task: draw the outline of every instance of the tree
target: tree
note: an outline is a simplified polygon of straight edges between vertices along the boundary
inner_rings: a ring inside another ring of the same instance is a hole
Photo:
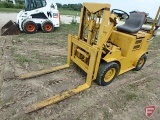
[[[62,6],[62,4],[60,3],[56,3],[58,8],[61,8]]]
[[[63,4],[62,7],[64,9],[78,11],[80,11],[82,7],[82,4],[80,3],[76,4]]]
[[[67,9],[68,9],[68,5],[67,4],[63,4],[62,8]]]

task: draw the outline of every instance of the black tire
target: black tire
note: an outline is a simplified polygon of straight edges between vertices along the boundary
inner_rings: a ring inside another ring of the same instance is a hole
[[[119,72],[119,65],[117,63],[113,62],[108,63],[104,62],[100,65],[98,72],[97,77],[95,81],[96,83],[102,86],[105,86],[111,83],[115,78],[118,74]],[[107,81],[106,82],[106,78],[107,76],[105,75],[109,74],[106,72],[113,72],[112,77],[111,75]]]
[[[46,33],[48,33],[53,32],[54,28],[54,27],[51,21],[47,20],[48,21],[44,21],[41,25],[42,31]]]
[[[24,31],[24,23],[26,22],[26,18],[25,21],[24,19],[21,25],[22,30]]]
[[[136,67],[132,70],[137,71],[141,70],[141,69],[144,65],[147,59],[147,58],[146,54],[145,54],[141,56],[138,61]]]
[[[24,32],[29,34],[33,34],[33,33],[37,32],[38,27],[36,23],[32,21],[26,21],[23,23],[23,27],[22,27]]]

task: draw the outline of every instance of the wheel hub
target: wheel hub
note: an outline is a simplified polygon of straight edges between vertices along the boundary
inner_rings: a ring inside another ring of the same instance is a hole
[[[141,67],[144,63],[144,59],[142,59],[139,61],[139,65],[137,66]]]
[[[52,29],[52,25],[50,24],[46,24],[45,27],[46,32],[47,31],[51,31]]]
[[[28,24],[26,27],[29,32],[33,32],[35,29],[35,28],[34,24]]]
[[[104,80],[105,82],[109,82],[111,79],[112,81],[112,79],[114,76],[116,72],[116,69],[114,68],[112,68],[108,71],[107,72],[105,75]]]

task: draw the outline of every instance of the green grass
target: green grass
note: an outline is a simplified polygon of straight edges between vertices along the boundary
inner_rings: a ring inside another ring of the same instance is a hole
[[[138,86],[137,84],[130,84],[129,87],[130,91],[131,90],[137,91],[136,90]]]
[[[13,102],[14,98],[13,96],[9,96],[3,101],[3,105],[5,105],[7,103]]]
[[[26,39],[27,40],[30,38],[43,38],[44,40],[47,39],[52,39],[52,40],[58,37],[59,38],[68,37],[68,34],[76,34],[76,35],[78,34],[78,30],[79,24],[61,24],[61,25],[60,27],[55,29],[52,33],[44,33],[41,31],[36,32],[38,33],[27,35],[29,34],[23,33],[18,36],[14,36],[14,37],[17,42],[18,39],[19,41],[21,37]]]
[[[104,110],[104,120],[108,120],[109,119],[109,115],[110,115],[108,108],[105,112]]]
[[[137,99],[138,95],[134,92],[129,90],[123,89],[122,89],[118,91],[119,96],[121,96],[121,98],[125,101],[131,101]],[[130,85],[129,88],[131,87]],[[133,87],[133,86],[132,85],[132,87]]]
[[[31,51],[35,54],[25,55],[20,53],[25,53],[24,49],[21,47],[20,46],[21,44],[25,44],[26,42],[31,45],[44,45],[52,47],[55,45],[61,47],[66,48],[68,39],[68,34],[72,34],[77,35],[78,33],[78,24],[71,24],[69,25],[65,24],[61,24],[61,27],[57,28],[54,32],[50,33],[44,33],[41,31],[36,32],[38,33],[33,34],[29,34],[23,33],[19,35],[15,36],[13,36],[14,44],[14,46],[11,51],[12,51],[12,55],[15,61],[16,61],[22,65],[26,64],[27,63],[32,63],[46,65],[51,65],[55,63],[62,63],[62,64],[66,63],[66,58],[65,54],[64,56],[55,57],[51,58],[43,56],[37,51]],[[16,51],[21,51],[23,52],[18,52]]]
[[[124,97],[127,101],[131,101],[137,99],[138,95],[137,97],[137,94],[133,93],[129,93],[124,96]]]
[[[32,62],[38,64],[48,65],[52,65],[52,63],[57,63],[59,62],[63,64],[66,62],[66,56],[61,56],[57,58],[52,58],[46,57],[41,55],[35,51],[34,50],[34,54],[29,55],[31,56],[19,54],[18,54],[14,52],[19,49],[13,48],[12,48],[12,55],[15,61],[16,61],[22,65],[26,64],[24,63],[28,63]]]
[[[17,13],[23,9],[21,9],[9,8],[0,8],[0,12],[15,13]]]
[[[80,16],[80,11],[76,11],[70,10],[59,9],[61,15],[71,15],[71,16],[75,15]],[[6,13],[10,12],[13,13],[17,13],[21,10],[23,9],[8,8],[0,8],[0,12],[8,12]]]
[[[30,59],[26,56],[18,54],[14,54],[14,59],[20,63],[28,63],[32,61],[31,59]]]

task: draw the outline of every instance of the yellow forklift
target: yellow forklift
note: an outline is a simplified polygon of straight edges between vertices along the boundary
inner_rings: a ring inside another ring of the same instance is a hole
[[[160,25],[160,6],[159,8],[151,29],[149,30],[143,30],[142,26],[145,20],[145,15],[138,13],[133,13],[129,15],[125,12],[121,10],[116,9],[110,10],[110,4],[92,3],[83,3],[83,6],[81,10],[81,14],[79,28],[78,36],[74,35],[68,35],[68,51],[67,64],[60,66],[46,69],[25,74],[20,75],[18,79],[26,79],[58,70],[70,67],[71,60],[75,63],[82,69],[87,73],[86,82],[82,85],[78,86],[77,88],[71,89],[42,101],[29,106],[28,105],[24,112],[28,113],[39,109],[62,100],[76,94],[89,88],[94,80],[100,85],[103,86],[110,84],[116,76],[120,75],[130,70],[134,70],[138,71],[143,67],[145,63],[147,58],[146,53],[147,55],[147,50],[151,40],[152,40],[155,35],[154,34]],[[117,20],[125,18],[126,19],[124,25],[117,26]]]

